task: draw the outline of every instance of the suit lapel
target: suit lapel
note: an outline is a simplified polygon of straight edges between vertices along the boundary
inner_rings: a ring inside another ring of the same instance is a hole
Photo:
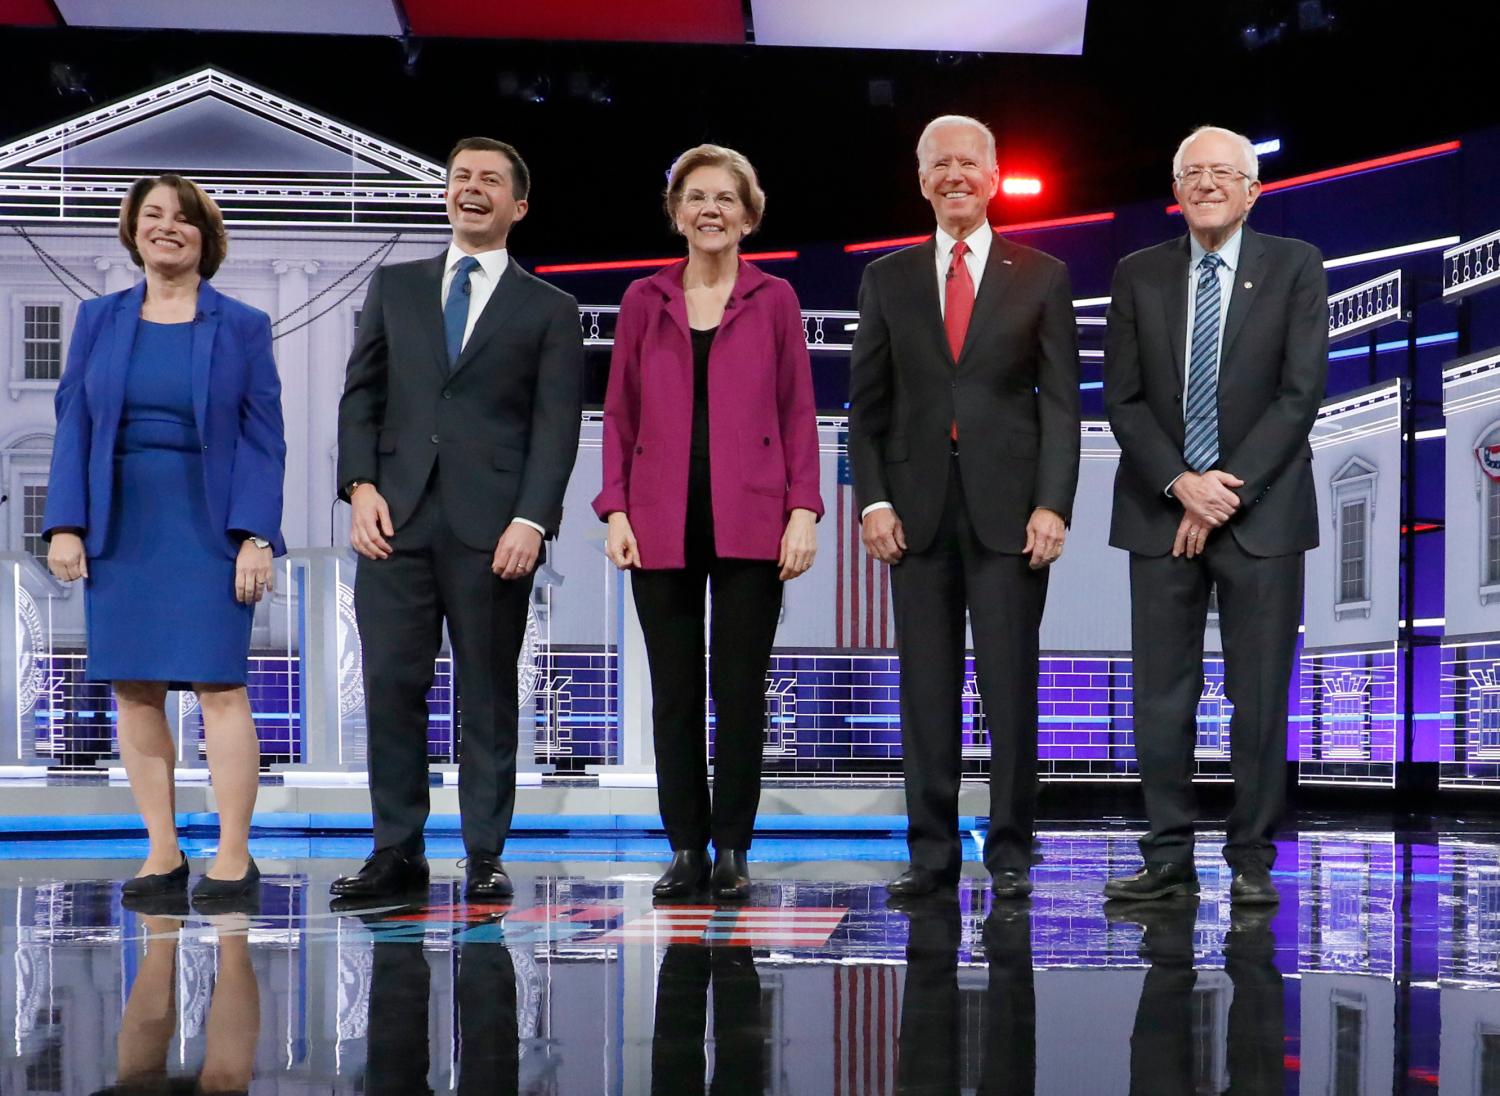
[[[910,276],[917,300],[917,313],[928,330],[941,358],[952,368],[956,365],[949,347],[943,321],[942,305],[939,296],[936,272],[936,237],[931,237],[925,242],[912,248],[913,266]]]
[[[1159,286],[1164,310],[1172,360],[1179,389],[1183,385],[1185,374],[1184,358],[1187,335],[1187,309],[1189,249],[1188,239],[1185,235],[1172,251],[1163,284]]]
[[[1265,248],[1262,239],[1246,225],[1242,229],[1242,236],[1239,268],[1235,271],[1226,321],[1219,366],[1221,374],[1230,357],[1234,341],[1254,303],[1264,268]]]
[[[513,259],[509,259],[499,281],[491,295],[457,361],[453,365],[450,375],[455,375],[473,361],[482,347],[502,326],[527,294],[528,288],[525,283],[527,276],[518,266]]]
[[[446,262],[446,251],[423,264],[416,273],[417,284],[410,306],[415,309],[418,325],[425,332],[431,349],[433,363],[440,377],[446,377],[448,373],[446,341],[443,323],[442,279]]]
[[[107,412],[107,421],[118,421],[123,404],[130,358],[140,321],[140,310],[144,297],[146,282],[142,281],[121,296],[114,309],[112,336],[104,379],[102,402]]]
[[[192,387],[194,414],[200,439],[206,438],[207,405],[213,346],[219,320],[218,294],[206,280],[200,286],[195,319],[192,330]]]
[[[959,359],[959,367],[970,356],[971,348],[978,344],[996,317],[1014,276],[1015,268],[1011,244],[998,234],[993,234],[990,248],[976,297],[974,308]]]

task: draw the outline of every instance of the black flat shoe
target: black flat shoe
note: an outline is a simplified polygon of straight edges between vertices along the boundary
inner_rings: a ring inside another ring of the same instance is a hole
[[[192,899],[195,906],[207,906],[211,904],[242,901],[253,895],[258,896],[261,873],[252,856],[243,877],[232,880],[218,880],[205,875],[193,886]]]
[[[653,886],[653,897],[661,899],[682,899],[701,893],[709,886],[710,864],[706,849],[675,850],[667,869]]]
[[[750,893],[750,882],[746,850],[718,850],[710,881],[712,895],[716,901],[734,902],[747,900]]]
[[[1026,869],[1000,869],[992,877],[991,889],[995,898],[1005,900],[1025,898],[1033,892],[1033,885]]]
[[[186,890],[190,872],[188,860],[183,852],[179,866],[168,872],[151,874],[135,877],[124,882],[121,895],[132,898],[140,898]]]
[[[383,848],[372,853],[357,873],[335,879],[330,887],[330,893],[341,897],[365,899],[398,896],[427,888],[430,876],[428,863],[421,854],[408,854],[396,848]]]
[[[1269,869],[1257,866],[1238,870],[1232,877],[1230,888],[1230,897],[1233,905],[1274,905],[1279,903],[1280,899],[1279,893],[1271,879]]]
[[[465,865],[466,877],[464,895],[466,899],[483,899],[494,900],[511,898],[514,894],[514,887],[498,856],[494,854],[476,853],[469,856]]]
[[[951,890],[957,886],[957,876],[943,875],[928,868],[912,865],[899,876],[887,885],[888,895],[895,898],[916,898],[932,894],[942,888]]]
[[[1188,863],[1148,863],[1134,875],[1110,879],[1102,889],[1106,898],[1131,902],[1157,900],[1175,896],[1199,894],[1199,881],[1194,864]]]

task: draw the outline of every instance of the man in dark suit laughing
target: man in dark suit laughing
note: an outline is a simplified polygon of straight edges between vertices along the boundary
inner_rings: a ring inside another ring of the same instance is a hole
[[[363,651],[375,851],[357,874],[335,880],[333,892],[350,898],[409,891],[428,882],[422,832],[428,814],[427,697],[445,621],[452,641],[460,709],[459,801],[467,860],[466,896],[506,898],[513,890],[500,858],[513,813],[517,740],[517,660],[524,635],[532,577],[545,538],[556,533],[579,436],[584,355],[575,299],[523,271],[507,252],[508,232],[528,211],[529,172],[514,147],[485,137],[459,141],[448,160],[447,210],[454,238],[444,255],[379,268],[368,289],[339,411],[338,485],[353,509],[351,543],[361,557],[354,598]]]
[[[985,214],[999,179],[993,134],[976,119],[948,115],[930,122],[918,143],[918,179],[938,221],[934,238],[871,263],[863,277],[851,367],[849,451],[865,549],[891,568],[901,669],[902,746],[911,867],[888,887],[893,896],[916,896],[955,885],[962,860],[957,811],[960,778],[966,610],[972,626],[977,678],[991,732],[990,823],[983,854],[997,898],[1029,895],[1037,762],[1038,635],[1050,566],[1062,550],[1077,481],[1080,444],[1076,326],[1066,266],[1054,258],[1010,242],[992,231]]]

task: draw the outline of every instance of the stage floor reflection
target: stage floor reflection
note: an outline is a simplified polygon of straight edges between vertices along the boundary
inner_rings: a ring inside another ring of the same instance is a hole
[[[1500,1093],[1500,843],[1486,830],[1412,834],[1310,826],[1282,842],[1276,876],[1284,901],[1271,911],[1232,910],[1215,842],[1200,847],[1201,898],[1146,906],[1105,905],[1099,887],[1137,860],[1128,830],[1047,832],[1030,902],[992,902],[980,877],[966,878],[955,899],[889,903],[881,882],[898,866],[870,859],[857,843],[807,842],[803,854],[755,864],[755,894],[745,907],[651,904],[654,863],[576,858],[563,840],[553,859],[511,863],[518,893],[510,904],[464,903],[452,861],[433,864],[443,878],[407,901],[331,905],[326,885],[350,860],[290,855],[274,840],[255,845],[265,878],[255,907],[204,916],[170,902],[124,910],[118,879],[134,865],[121,845],[10,845],[0,869],[0,1088],[6,1095],[183,1092],[281,1094],[561,1093],[994,1094],[1284,1094]]]

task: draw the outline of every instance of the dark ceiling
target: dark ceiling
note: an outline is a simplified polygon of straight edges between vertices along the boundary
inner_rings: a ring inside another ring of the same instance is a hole
[[[455,137],[481,132],[511,140],[526,154],[534,175],[533,212],[514,243],[535,257],[588,259],[663,254],[676,250],[658,210],[663,174],[676,152],[705,139],[737,146],[757,164],[770,198],[762,248],[854,241],[924,231],[930,221],[914,182],[912,145],[925,119],[944,112],[973,113],[990,123],[999,137],[1002,166],[1040,173],[1047,183],[1040,199],[996,202],[992,219],[1004,223],[1100,209],[1165,194],[1171,149],[1188,128],[1208,121],[1284,141],[1284,151],[1262,167],[1268,179],[1429,143],[1500,122],[1494,75],[1500,3],[1275,0],[1092,0],[1082,58],[517,41],[413,40],[73,30],[0,29],[0,140],[9,140],[210,63],[422,154],[441,160]]]

